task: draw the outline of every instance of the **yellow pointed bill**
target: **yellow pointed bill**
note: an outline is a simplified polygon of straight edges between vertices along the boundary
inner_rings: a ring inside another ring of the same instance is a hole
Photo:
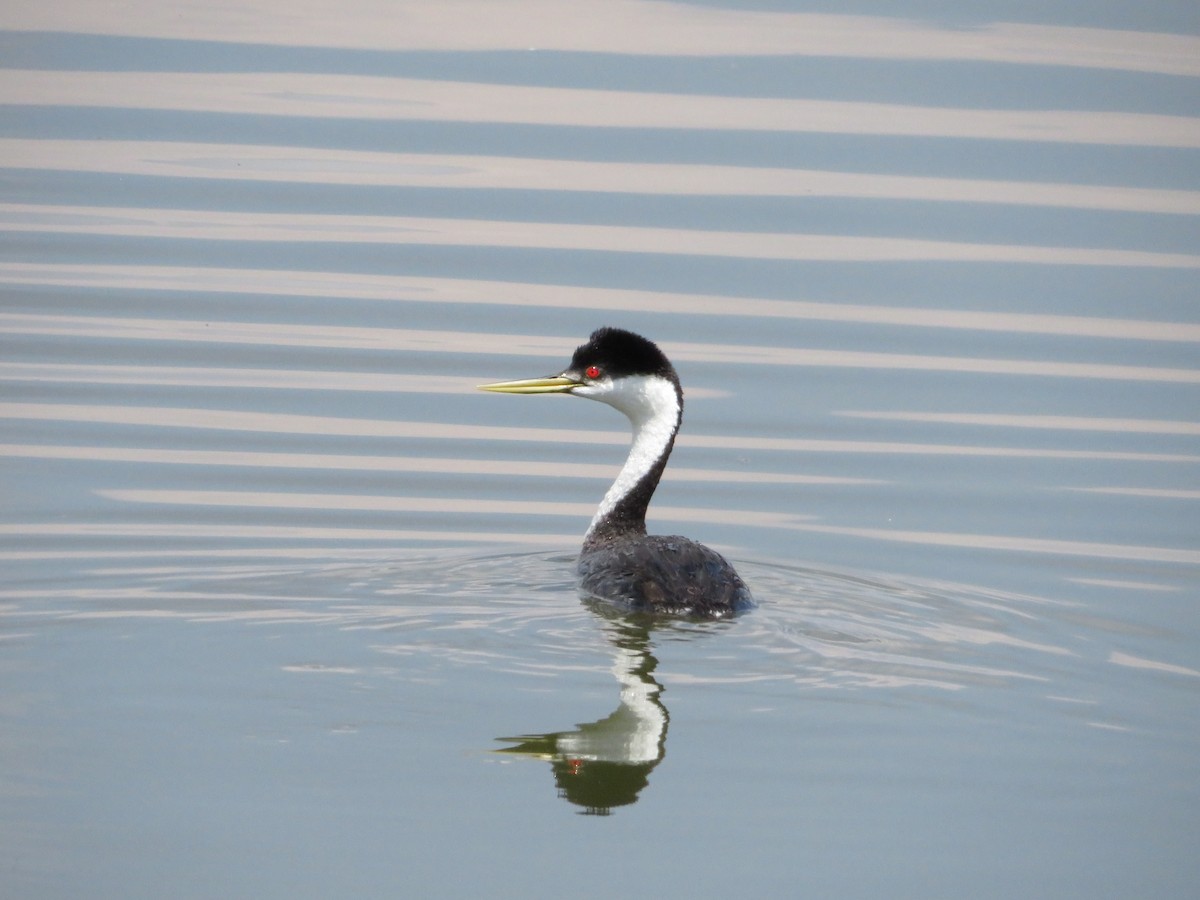
[[[479,385],[477,389],[493,392],[516,394],[539,394],[568,392],[573,388],[579,386],[579,382],[564,376],[547,377]]]

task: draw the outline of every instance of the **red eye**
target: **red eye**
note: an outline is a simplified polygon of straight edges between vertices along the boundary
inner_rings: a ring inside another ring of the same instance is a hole
[[[595,379],[601,376],[601,371],[599,367],[593,365],[587,368],[585,374],[590,379]]]

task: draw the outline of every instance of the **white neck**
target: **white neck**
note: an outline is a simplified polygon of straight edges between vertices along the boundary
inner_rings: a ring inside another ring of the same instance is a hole
[[[629,419],[634,429],[632,445],[626,461],[614,482],[605,495],[588,530],[589,535],[622,498],[651,470],[667,449],[678,426],[680,407],[674,385],[666,379],[653,376],[631,376],[617,380],[610,391],[584,396],[607,403],[622,411]]]

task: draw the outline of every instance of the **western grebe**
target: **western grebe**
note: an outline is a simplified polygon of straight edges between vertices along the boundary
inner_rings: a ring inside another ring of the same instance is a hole
[[[567,369],[555,376],[482,385],[481,390],[517,394],[565,393],[603,402],[626,414],[633,427],[632,446],[624,466],[603,499],[585,535],[577,566],[581,589],[589,595],[643,611],[715,618],[727,616],[754,605],[751,594],[732,566],[719,553],[686,537],[647,535],[645,521],[647,508],[666,466],[682,419],[683,391],[673,366],[653,342],[629,331],[602,327],[576,350]]]

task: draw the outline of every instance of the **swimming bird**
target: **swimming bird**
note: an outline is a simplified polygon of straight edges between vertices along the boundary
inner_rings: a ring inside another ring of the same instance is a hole
[[[712,618],[726,617],[754,605],[751,593],[733,567],[717,552],[687,537],[647,535],[645,514],[670,456],[682,420],[683,392],[674,367],[654,342],[629,331],[608,327],[594,331],[587,342],[577,348],[567,369],[548,377],[480,385],[480,390],[516,394],[567,394],[606,403],[628,416],[634,430],[629,456],[600,504],[585,535],[577,566],[581,590],[588,596],[615,603],[635,611]]]

